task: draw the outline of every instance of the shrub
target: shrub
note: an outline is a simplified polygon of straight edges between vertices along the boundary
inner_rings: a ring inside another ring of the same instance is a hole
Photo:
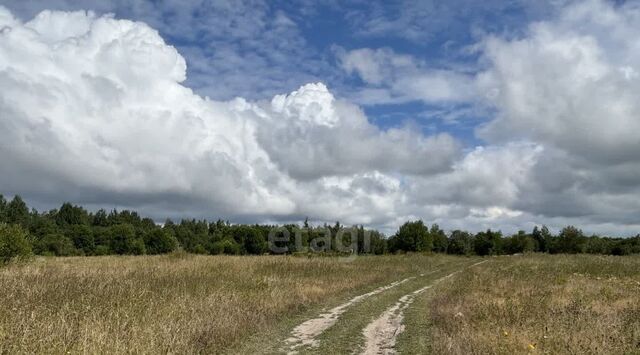
[[[29,257],[32,252],[31,244],[29,242],[27,238],[27,234],[19,225],[9,225],[2,223],[4,224],[0,224],[0,263],[6,263],[14,259],[21,259]]]
[[[137,238],[132,241],[131,247],[129,251],[129,254],[136,255],[142,255],[146,254],[146,248],[144,242],[141,238]]]
[[[72,225],[67,228],[67,234],[71,239],[76,249],[83,251],[85,255],[92,255],[95,251],[95,243],[94,239],[93,232],[89,226],[83,225]]]
[[[448,254],[465,255],[470,255],[473,251],[473,240],[471,235],[467,232],[459,230],[454,230],[451,235],[448,242],[447,251]]]
[[[103,256],[112,254],[112,252],[110,248],[108,246],[104,245],[98,245],[95,249],[95,250],[94,254],[98,256]]]
[[[559,253],[564,253],[573,254],[580,253],[584,252],[585,246],[585,238],[582,231],[573,226],[569,226],[562,229],[557,239],[557,243],[555,245],[555,250],[552,250],[552,252]]]
[[[240,254],[241,250],[240,245],[231,238],[227,238],[220,241],[213,243],[210,249],[210,254],[224,254],[235,255]]]
[[[69,256],[77,254],[77,250],[75,248],[73,243],[70,238],[59,234],[47,234],[43,239],[38,242],[37,247],[38,254],[48,255],[63,256]]]
[[[144,240],[146,248],[148,254],[162,254],[171,252],[177,249],[178,245],[177,239],[167,231],[160,229],[155,229],[145,235]]]
[[[400,250],[407,251],[431,251],[433,248],[433,240],[428,229],[421,220],[416,221],[410,221],[403,224],[394,236],[390,239],[389,243],[390,250],[393,252]]]
[[[140,255],[146,252],[144,241],[136,236],[134,227],[130,224],[118,224],[120,225],[115,225],[110,228],[110,232],[111,236],[110,240],[111,244],[111,250],[117,254],[127,254]]]
[[[473,242],[473,246],[474,250],[477,255],[497,255],[502,253],[502,236],[500,232],[494,232],[490,230],[485,231],[487,232],[480,232],[475,235]]]

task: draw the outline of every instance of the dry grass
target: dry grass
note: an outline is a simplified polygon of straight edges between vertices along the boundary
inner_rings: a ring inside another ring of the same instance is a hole
[[[312,306],[416,273],[450,257],[394,256],[359,257],[349,263],[337,258],[321,257],[314,258],[271,256],[243,257],[221,256],[170,255],[166,256],[117,257],[38,258],[27,264],[15,264],[0,269],[0,353],[214,353],[230,347],[252,334],[268,328],[283,318],[299,313]]]
[[[427,347],[432,353],[483,354],[547,353],[552,354],[619,354],[640,353],[640,257],[562,256],[534,255],[519,257],[501,257],[461,275],[451,282],[437,287],[428,303],[428,331],[425,335]]]

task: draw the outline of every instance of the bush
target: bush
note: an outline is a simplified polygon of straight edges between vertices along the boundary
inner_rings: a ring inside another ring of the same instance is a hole
[[[564,227],[558,236],[554,248],[551,252],[558,253],[562,253],[573,254],[580,253],[584,252],[585,248],[585,238],[583,235],[582,231],[572,226]]]
[[[95,243],[94,239],[93,232],[89,226],[83,225],[72,225],[67,228],[67,234],[72,241],[76,249],[83,252],[86,255],[92,255],[95,251]]]
[[[118,224],[120,225],[115,225],[110,228],[110,234],[111,250],[117,254],[127,254],[140,255],[146,252],[144,241],[136,236],[135,230],[133,226],[129,224]]]
[[[227,238],[220,241],[213,243],[210,249],[210,254],[224,254],[235,255],[240,254],[241,250],[240,245],[231,238]]]
[[[410,221],[403,224],[389,242],[389,247],[392,252],[400,250],[405,251],[431,251],[433,248],[433,240],[428,229],[421,220],[416,221]]]
[[[43,239],[38,242],[37,247],[38,254],[46,255],[59,256],[68,256],[75,255],[79,252],[75,248],[73,243],[70,238],[59,234],[47,234]]]
[[[136,255],[142,255],[146,254],[146,248],[144,242],[141,238],[137,238],[133,240],[129,253],[129,254]]]
[[[148,254],[162,254],[171,252],[177,249],[178,245],[177,239],[172,235],[166,231],[161,229],[155,229],[145,235],[144,240],[146,248]]]
[[[473,250],[473,239],[471,235],[467,232],[459,230],[456,230],[452,232],[448,242],[447,249],[447,254],[464,255],[468,255],[472,254]]]
[[[94,254],[97,256],[103,256],[112,254],[112,253],[111,249],[108,246],[104,245],[98,245],[95,249],[95,250]]]
[[[6,263],[14,259],[23,259],[29,257],[32,252],[32,248],[27,238],[27,234],[19,225],[9,225],[2,223],[4,224],[0,224],[0,263]]]
[[[487,232],[480,232],[475,235],[473,242],[473,247],[476,254],[481,256],[488,255],[498,255],[502,253],[502,236],[500,232],[494,232],[490,230],[485,231]]]

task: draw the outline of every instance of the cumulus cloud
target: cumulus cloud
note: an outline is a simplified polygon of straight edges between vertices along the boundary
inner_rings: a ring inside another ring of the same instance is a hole
[[[340,47],[334,48],[340,64],[341,68],[349,74],[357,75],[367,85],[364,89],[353,95],[353,99],[362,104],[370,105],[419,101],[430,104],[447,104],[472,101],[476,96],[473,76],[452,70],[446,69],[432,69],[425,63],[411,56],[396,53],[388,48],[373,49],[363,48],[348,51]]]
[[[176,49],[166,44],[155,30],[144,24],[86,12],[43,12],[24,24],[16,20],[5,8],[0,13],[0,85],[3,89],[0,99],[0,154],[3,162],[0,183],[9,193],[24,193],[35,199],[64,200],[74,196],[76,202],[141,206],[159,214],[174,201],[185,215],[257,216],[261,218],[283,218],[308,214],[318,218],[365,222],[393,213],[393,201],[401,192],[399,175],[444,172],[450,168],[460,148],[453,138],[445,134],[426,136],[406,128],[383,130],[369,123],[365,115],[355,106],[335,98],[323,84],[309,84],[290,94],[276,96],[270,101],[253,102],[241,99],[224,102],[202,98],[180,83],[185,80],[186,63]]]
[[[114,13],[119,17],[141,21],[160,32],[162,36],[175,45],[188,62],[188,77],[185,84],[201,95],[221,100],[227,100],[239,96],[253,99],[262,98],[289,91],[302,85],[325,77],[329,67],[323,61],[318,59],[318,51],[306,41],[297,25],[306,21],[298,11],[285,14],[281,9],[298,10],[299,7],[262,0],[244,0],[240,1],[220,0],[135,0],[26,0],[14,1],[0,0],[0,5],[4,4],[20,19],[29,20],[45,9],[71,12],[90,8],[98,14]]]
[[[329,175],[347,175],[375,170],[405,174],[426,174],[448,170],[458,152],[458,143],[448,134],[440,134],[426,137],[408,127],[383,131],[369,122],[363,112],[357,107],[347,102],[336,100],[323,84],[310,84],[288,95],[277,95],[271,102],[269,109],[261,113],[265,120],[258,128],[257,139],[275,162],[296,179],[313,179]]]
[[[618,6],[595,0],[568,5],[554,20],[535,23],[530,26],[526,36],[511,40],[493,36],[483,40],[484,59],[490,67],[478,76],[478,85],[485,94],[485,100],[496,108],[498,113],[495,119],[477,131],[480,136],[491,142],[504,142],[519,139],[533,140],[547,147],[546,153],[535,166],[535,174],[522,188],[524,198],[514,205],[521,209],[549,217],[583,217],[600,222],[634,223],[640,210],[637,201],[640,187],[636,178],[640,172],[640,140],[637,135],[640,124],[640,79],[637,74],[640,70],[640,52],[637,39],[640,35],[640,10],[635,3]]]

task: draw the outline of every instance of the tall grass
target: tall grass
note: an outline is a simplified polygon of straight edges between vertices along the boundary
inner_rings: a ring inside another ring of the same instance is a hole
[[[188,353],[217,352],[234,345],[249,335],[265,329],[282,318],[294,314],[328,299],[389,282],[453,258],[445,256],[365,256],[352,260],[329,257],[258,256],[254,257],[167,255],[168,256],[37,258],[28,264],[12,264],[0,270],[0,353],[165,353]]]
[[[583,255],[569,256],[534,255],[519,257],[500,257],[460,275],[451,282],[442,284],[435,288],[425,316],[429,318],[429,324],[423,335],[428,341],[424,342],[431,353],[480,354],[547,353],[552,354],[621,354],[640,353],[640,257],[609,257]]]

